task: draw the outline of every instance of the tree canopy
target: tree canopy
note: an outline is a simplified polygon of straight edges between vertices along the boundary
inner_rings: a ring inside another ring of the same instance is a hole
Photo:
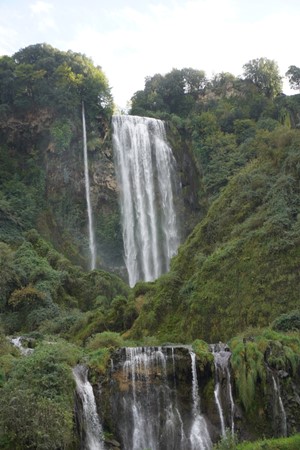
[[[70,51],[66,52],[59,51],[47,44],[36,44],[17,51],[12,57],[4,56],[0,58],[0,101],[2,111],[10,111],[16,113],[34,111],[41,107],[48,108],[54,108],[63,115],[78,109],[83,101],[89,104],[89,114],[94,116],[98,114],[111,114],[112,108],[112,98],[107,79],[101,68],[94,66],[92,61],[84,55]]]
[[[278,64],[274,60],[270,60],[266,58],[257,58],[250,61],[243,66],[245,79],[253,82],[260,90],[263,93],[269,98],[273,98],[281,92],[282,88],[282,78],[279,73]]]
[[[291,65],[285,75],[288,77],[290,86],[291,88],[296,90],[300,90],[300,68],[294,65]]]

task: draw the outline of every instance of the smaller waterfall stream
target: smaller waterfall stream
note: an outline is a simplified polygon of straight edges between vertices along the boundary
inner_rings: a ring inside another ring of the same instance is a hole
[[[198,392],[198,382],[196,366],[196,356],[194,352],[190,351],[191,358],[192,372],[192,384],[193,406],[193,421],[189,438],[191,443],[191,450],[207,450],[211,448],[212,444],[207,427],[206,422],[200,411],[200,400]]]
[[[234,413],[235,407],[233,399],[232,390],[231,379],[229,365],[231,354],[228,347],[224,344],[221,343],[210,346],[214,357],[215,371],[215,387],[214,392],[215,400],[219,414],[220,419],[221,431],[222,436],[225,436],[226,430],[226,420],[225,416],[224,411],[230,411],[229,418],[230,416],[230,426],[232,434],[234,434]],[[221,394],[221,390],[224,383],[225,385],[223,396]]]
[[[96,250],[94,233],[93,222],[92,209],[90,195],[90,186],[88,164],[87,141],[86,128],[85,111],[84,104],[82,101],[82,115],[83,137],[83,142],[84,164],[85,186],[87,208],[88,218],[89,243],[90,255],[91,259],[90,266],[91,270],[94,270],[96,265]]]
[[[75,378],[77,392],[82,402],[84,429],[84,441],[83,445],[85,450],[104,450],[103,437],[101,424],[100,424],[97,412],[95,399],[92,387],[88,380],[87,375],[88,371],[86,366],[78,365],[73,370],[74,380]]]
[[[216,403],[218,410],[220,418],[221,426],[221,430],[222,436],[225,436],[225,431],[226,433],[225,427],[225,423],[224,416],[221,403],[220,396],[220,384],[218,380],[215,384],[214,394]]]
[[[275,378],[273,374],[272,373],[273,389],[274,387],[275,400],[278,406],[280,414],[281,420],[281,435],[285,437],[287,436],[287,419],[285,410],[280,393],[279,383],[278,382]]]

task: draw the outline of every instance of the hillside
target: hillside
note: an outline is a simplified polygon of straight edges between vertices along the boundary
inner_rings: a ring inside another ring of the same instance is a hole
[[[299,178],[300,156],[299,151],[300,131],[280,127],[273,132],[261,131],[249,142],[244,144],[245,150],[256,155],[229,182],[209,208],[206,216],[195,228],[172,262],[171,271],[151,286],[145,288],[143,311],[134,326],[134,333],[159,335],[166,340],[176,341],[181,340],[190,341],[198,336],[210,342],[225,340],[249,327],[266,326],[278,315],[299,307],[300,221]]]

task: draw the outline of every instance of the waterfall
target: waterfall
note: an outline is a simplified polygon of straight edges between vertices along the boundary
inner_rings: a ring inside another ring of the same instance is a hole
[[[130,286],[134,286],[138,280],[152,281],[168,270],[170,258],[175,255],[179,244],[179,238],[178,227],[174,205],[174,192],[180,184],[176,181],[175,160],[167,140],[163,122],[159,120],[142,117],[121,115],[113,117],[113,144],[117,177],[120,188],[120,198],[122,221],[125,263],[127,268]]]
[[[175,449],[177,444],[178,434],[178,424],[182,423],[181,417],[179,411],[174,408],[173,396],[171,388],[168,384],[167,379],[167,354],[160,347],[156,348],[126,348],[126,359],[123,368],[124,378],[130,380],[132,385],[130,395],[123,398],[128,409],[126,414],[131,414],[132,418],[132,432],[128,435],[124,446],[124,450],[137,450],[150,448],[152,450],[157,450],[163,448],[167,450]],[[161,384],[157,386],[153,383],[153,377],[160,377]],[[162,410],[164,414],[163,422],[164,426],[160,423],[160,417]],[[181,424],[180,426],[180,441],[183,440]],[[145,389],[141,390],[141,385],[145,385]]]
[[[104,450],[103,437],[102,429],[97,412],[95,399],[92,387],[87,378],[87,367],[82,365],[78,365],[73,369],[73,373],[76,384],[76,390],[82,402],[83,423],[84,429],[83,446],[84,450]]]
[[[139,450],[143,449],[160,450],[211,450],[212,444],[204,418],[200,412],[200,402],[196,369],[196,359],[188,348],[178,347],[167,346],[165,347],[143,347],[122,349],[114,364],[115,372],[112,376],[113,380],[117,381],[119,388],[110,400],[113,407],[112,415],[118,417],[116,425],[118,429],[117,434],[123,450]],[[193,379],[188,388],[184,387],[176,380],[177,372],[175,368],[177,362],[184,365],[185,373],[189,379]],[[191,353],[192,361],[190,367],[186,367],[186,361]]]
[[[281,420],[281,435],[285,437],[287,436],[287,419],[285,410],[280,393],[279,383],[276,380],[273,374],[272,373],[273,389],[274,387],[275,400],[279,408]]]
[[[93,222],[92,210],[90,196],[90,186],[88,165],[87,142],[86,130],[85,111],[84,104],[82,101],[82,114],[83,136],[83,142],[84,164],[85,186],[87,208],[88,218],[89,243],[90,255],[91,259],[90,262],[90,266],[91,270],[94,270],[96,266],[96,250],[94,233]]]
[[[192,385],[193,405],[192,409],[193,415],[193,421],[190,433],[191,450],[206,450],[211,448],[212,444],[207,427],[206,422],[200,411],[200,400],[198,392],[198,382],[196,366],[196,357],[195,353],[191,351],[190,353],[191,357],[192,373]]]
[[[229,412],[231,433],[234,434],[234,411],[235,409],[232,392],[231,378],[230,373],[229,364],[231,353],[225,344],[220,343],[210,346],[214,357],[215,373],[215,386],[214,393],[216,405],[219,413],[222,436],[225,436],[226,428],[225,422],[227,422],[223,411]],[[223,395],[221,395],[221,390],[223,391]]]
[[[218,410],[220,418],[221,428],[221,432],[222,436],[225,436],[225,423],[224,416],[221,403],[220,396],[220,384],[218,380],[215,384],[214,394],[216,403]]]

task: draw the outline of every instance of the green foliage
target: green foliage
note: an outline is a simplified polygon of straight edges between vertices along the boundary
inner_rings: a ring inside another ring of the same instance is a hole
[[[300,310],[294,310],[289,313],[283,314],[274,320],[272,324],[272,328],[276,331],[293,331],[300,330]]]
[[[131,114],[138,114],[143,115],[145,111],[149,111],[153,113],[164,112],[181,116],[187,116],[194,107],[198,97],[204,90],[206,83],[205,72],[189,68],[185,68],[180,70],[174,69],[164,76],[157,74],[152,77],[146,77],[145,90],[136,92],[132,99],[132,103]]]
[[[80,353],[75,347],[63,342],[52,343],[39,345],[33,354],[25,358],[17,360],[10,372],[8,380],[1,389],[1,395],[2,407],[0,413],[0,427],[1,433],[9,442],[8,448],[30,448],[55,449],[59,447],[70,448],[74,440],[73,431],[73,402],[74,382],[71,370],[68,364],[72,366],[77,363]]]
[[[4,87],[9,90],[2,101],[15,110],[24,112],[37,108],[50,107],[59,109],[62,114],[71,113],[73,108],[80,108],[82,100],[93,105],[93,110],[88,113],[94,116],[96,111],[111,114],[112,100],[108,83],[101,69],[94,66],[91,60],[84,55],[70,51],[62,52],[46,44],[39,44],[29,46],[17,52],[10,58],[6,56],[0,58],[0,80],[1,92]]]
[[[281,314],[287,313],[297,307],[299,300],[299,285],[298,268],[300,261],[299,244],[300,235],[299,220],[300,214],[298,173],[299,159],[299,131],[278,126],[272,131],[258,129],[254,137],[243,142],[240,147],[245,155],[244,163],[249,160],[244,167],[229,177],[227,184],[211,204],[206,215],[179,249],[178,254],[172,261],[170,274],[153,284],[152,288],[145,296],[142,311],[134,325],[133,333],[152,334],[162,334],[167,337],[175,317],[177,318],[176,329],[180,340],[190,341],[198,337],[211,342],[226,341],[232,335],[232,329],[239,332],[250,326],[266,326]],[[224,159],[220,158],[220,167]]]
[[[221,440],[216,444],[213,446],[213,450],[235,450],[239,447],[237,447],[238,441],[237,437],[234,433],[233,435],[230,430],[226,430],[226,432],[225,436],[222,436]]]
[[[287,438],[271,439],[265,439],[260,441],[252,442],[247,442],[238,444],[236,448],[238,450],[298,450],[300,445],[300,435],[296,434]]]
[[[14,291],[11,295],[8,301],[8,305],[12,307],[15,310],[31,310],[37,308],[42,305],[45,299],[45,295],[44,293],[29,285],[25,287]]]
[[[250,61],[243,66],[244,70],[244,75],[245,79],[249,80],[255,84],[266,96],[272,98],[281,92],[282,86],[282,80],[279,71],[278,64],[274,60],[270,60],[266,58],[258,58]]]
[[[56,121],[52,124],[51,129],[51,136],[53,140],[55,146],[58,151],[61,152],[69,148],[72,136],[72,130],[71,125],[68,121],[60,120],[61,121]]]
[[[105,373],[107,369],[111,354],[109,349],[105,347],[104,348],[100,348],[91,352],[88,353],[87,358],[87,363],[88,365],[92,370],[97,372],[97,376],[99,374],[105,374]]]
[[[91,337],[87,343],[87,348],[91,350],[96,350],[102,347],[113,348],[120,347],[124,346],[124,342],[122,338],[119,334],[120,333],[106,331],[106,332],[99,333]]]
[[[248,341],[245,339],[233,339],[230,344],[230,348],[232,349],[232,355],[231,362],[235,377],[239,393],[239,396],[246,411],[249,412],[253,405],[253,404],[257,390],[258,383],[260,383],[264,386],[266,382],[266,374],[264,360],[264,354],[260,349],[256,342]]]
[[[247,413],[253,408],[258,408],[259,403],[258,394],[259,391],[263,394],[266,388],[267,376],[267,367],[277,370],[283,370],[295,377],[300,361],[300,337],[296,334],[292,334],[278,333],[270,329],[260,330],[250,330],[241,336],[232,339],[229,343],[232,353],[231,362],[237,387],[241,401]]]
[[[208,364],[212,367],[213,367],[214,358],[209,346],[205,341],[198,339],[196,339],[192,344],[193,351],[196,353],[198,364],[201,370],[204,370],[205,368]]]
[[[289,67],[289,68],[285,75],[287,78],[288,76],[290,86],[292,89],[299,90],[300,88],[300,68],[297,67],[293,65]]]

